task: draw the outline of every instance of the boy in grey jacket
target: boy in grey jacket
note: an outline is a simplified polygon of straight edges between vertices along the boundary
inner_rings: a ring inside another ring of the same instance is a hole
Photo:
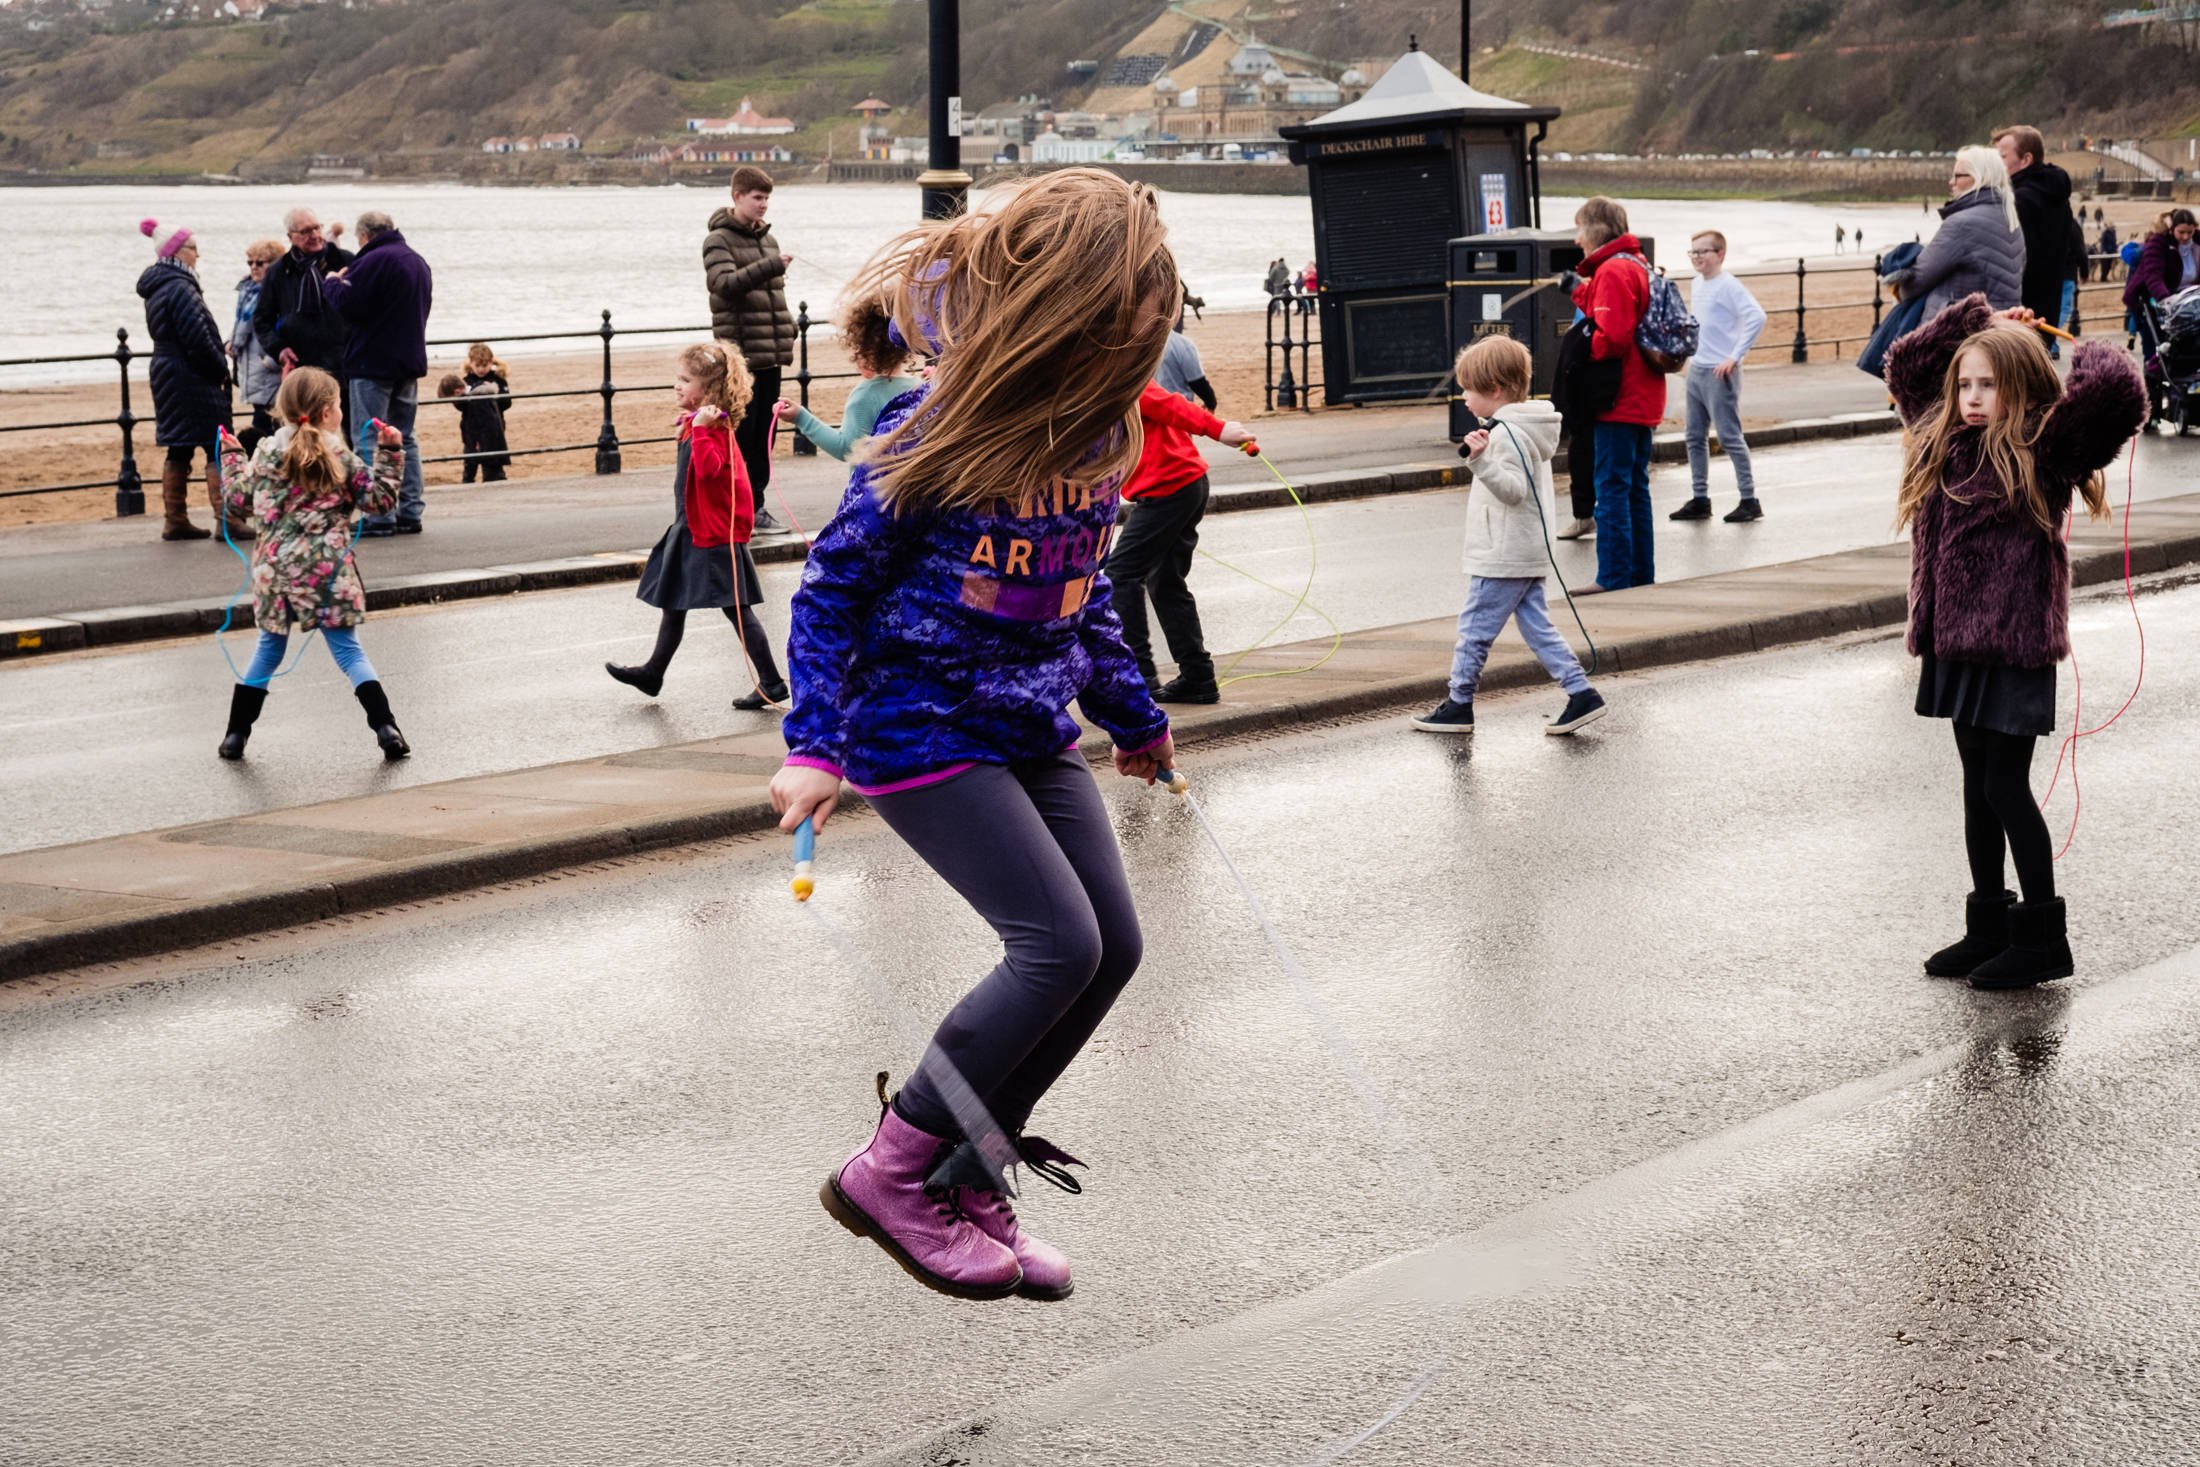
[[[1474,727],[1473,697],[1492,643],[1509,621],[1516,623],[1525,642],[1570,697],[1559,717],[1545,726],[1545,733],[1564,736],[1603,715],[1607,707],[1549,617],[1542,582],[1549,565],[1546,524],[1551,511],[1551,462],[1560,434],[1560,417],[1547,401],[1528,401],[1533,361],[1526,347],[1509,336],[1490,336],[1462,351],[1454,371],[1468,408],[1488,425],[1468,435],[1461,449],[1472,461],[1464,560],[1470,588],[1460,619],[1447,697],[1434,711],[1411,722],[1422,731],[1471,735]]]

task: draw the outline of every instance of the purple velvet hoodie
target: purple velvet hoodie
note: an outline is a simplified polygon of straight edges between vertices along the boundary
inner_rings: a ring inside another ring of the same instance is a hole
[[[2015,511],[1981,451],[1978,430],[1959,429],[1952,444],[1942,491],[1926,500],[1913,524],[1908,649],[1916,656],[1929,647],[1937,658],[2026,668],[2051,667],[2068,655],[2069,560],[2064,541]],[[2146,394],[2138,370],[2122,352],[2101,341],[2080,344],[2059,401],[2033,410],[2043,416],[2033,448],[2039,484],[2058,523],[2079,483],[2114,460],[2147,417]],[[1995,316],[1982,294],[1972,294],[1896,342],[1888,354],[1885,379],[1905,423],[1916,424],[1939,410],[1947,368],[1968,338],[1992,326]]]

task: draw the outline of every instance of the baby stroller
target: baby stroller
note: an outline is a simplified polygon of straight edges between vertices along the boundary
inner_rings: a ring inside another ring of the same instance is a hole
[[[2200,426],[2200,287],[2196,285],[2158,302],[2150,302],[2140,319],[2141,335],[2148,352],[2147,374],[2152,410],[2149,418],[2174,425],[2180,437],[2192,426]]]

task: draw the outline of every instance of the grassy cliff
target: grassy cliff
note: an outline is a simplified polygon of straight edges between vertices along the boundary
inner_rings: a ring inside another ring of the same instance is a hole
[[[163,24],[146,0],[122,0],[100,21],[77,19],[34,33],[19,10],[0,10],[0,168],[122,173],[251,172],[328,151],[420,160],[471,152],[484,136],[573,130],[602,152],[676,132],[687,115],[729,112],[743,96],[802,125],[791,146],[812,155],[853,143],[852,103],[874,93],[901,108],[900,130],[921,133],[926,83],[923,0],[442,0],[295,11],[257,24]],[[1553,149],[1942,148],[2019,117],[2056,130],[2131,136],[2181,132],[2200,114],[2200,71],[2166,31],[2103,30],[2100,0],[1546,0],[1480,0],[1472,80],[1496,94],[1564,106]],[[1071,107],[1081,99],[1066,66],[1072,59],[1110,60],[1168,9],[1225,26],[1221,47],[1246,34],[1330,66],[1396,54],[1411,31],[1444,60],[1457,59],[1458,7],[1448,0],[1180,0],[964,0],[964,92],[971,106],[1034,92]]]

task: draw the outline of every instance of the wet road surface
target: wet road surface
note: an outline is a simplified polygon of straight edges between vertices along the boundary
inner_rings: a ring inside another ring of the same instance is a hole
[[[697,614],[659,702],[609,682],[601,663],[647,657],[657,618],[624,584],[374,615],[361,634],[416,754],[400,766],[381,762],[357,704],[322,646],[290,647],[298,669],[279,678],[243,764],[213,758],[227,714],[231,674],[211,637],[0,664],[0,787],[7,791],[0,852],[32,848],[739,732],[764,716],[732,713],[727,702],[748,687],[736,641],[722,621]],[[1888,438],[1759,454],[1769,518],[1744,526],[1659,523],[1660,572],[1668,580],[1886,543],[1897,446]],[[1390,496],[1311,510],[1319,562],[1311,601],[1349,631],[1457,613],[1465,591],[1459,558],[1464,491]],[[1210,647],[1223,651],[1327,635],[1327,623],[1305,610],[1278,627],[1307,578],[1308,530],[1295,510],[1218,515],[1202,526],[1202,546],[1289,595],[1203,560],[1194,574]],[[2136,481],[2140,497],[2188,491],[2200,477],[2155,442]],[[766,569],[764,621],[782,652],[796,567]],[[1594,579],[1594,540],[1555,546],[1570,582]],[[1652,480],[1660,514],[1686,496],[1685,469],[1659,469]],[[240,667],[250,656],[254,635],[240,630],[226,640]]]
[[[909,1065],[901,1025],[936,1015],[993,957],[990,935],[868,816],[828,830],[812,909],[789,901],[782,841],[726,842],[65,980],[61,995],[0,988],[0,1267],[11,1287],[2,1462],[77,1463],[1304,1463],[1402,1413],[1345,1460],[1390,1463],[2188,1463],[2199,1314],[2200,1144],[2188,1120],[2200,1098],[2200,913],[2191,905],[2200,586],[2147,595],[2147,690],[2122,726],[2085,746],[2083,823],[2061,872],[2082,978],[2002,997],[1919,976],[1918,957],[1953,934],[1965,881],[1948,731],[1908,712],[1915,670],[1890,636],[1604,681],[1615,713],[1573,741],[1543,737],[1552,692],[1488,698],[1472,745],[1413,734],[1393,715],[1204,751],[1187,765],[1207,814],[1301,961],[1328,1028],[1302,1002],[1184,807],[1123,780],[1105,784],[1147,930],[1147,962],[1092,1049],[1042,1107],[1034,1127],[1093,1164],[1080,1199],[1036,1187],[1022,1211],[1078,1262],[1072,1300],[973,1304],[931,1296],[818,1210],[819,1178],[869,1132],[871,1071]],[[2123,602],[2094,595],[2073,616],[2092,706],[2122,698],[2136,661]],[[1331,1042],[1347,1044],[1397,1129],[1379,1125]],[[829,921],[872,974],[854,974],[817,923]]]

